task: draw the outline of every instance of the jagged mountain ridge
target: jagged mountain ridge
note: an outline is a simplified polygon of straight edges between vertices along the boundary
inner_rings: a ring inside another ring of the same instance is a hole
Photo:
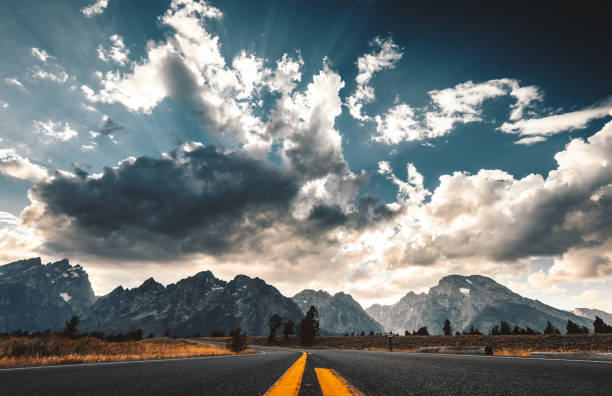
[[[313,304],[318,309],[321,333],[338,334],[367,332],[373,331],[377,333],[385,331],[381,325],[363,310],[360,304],[356,301],[348,294],[341,292],[332,295],[322,290],[318,291],[306,289],[292,297],[293,301],[299,306],[304,315]]]
[[[488,277],[477,275],[468,276],[450,275],[441,279],[438,285],[431,288],[428,293],[419,293],[409,292],[395,304],[384,306],[377,304],[365,309],[371,316],[384,326],[398,332],[413,331],[425,325],[431,333],[441,334],[443,322],[447,317],[451,322],[454,331],[465,331],[472,325],[486,332],[503,320],[514,326],[543,330],[548,320],[561,331],[565,332],[566,323],[569,319],[592,330],[592,321],[569,312],[554,308],[539,301],[526,298],[519,295]]]
[[[87,274],[80,265],[72,266],[66,259],[43,265],[40,258],[33,258],[14,262],[0,266],[0,332],[6,332],[18,329],[26,329],[31,331],[51,329],[61,329],[66,321],[73,315],[83,314],[96,300]]]
[[[282,295],[277,289],[258,278],[239,275],[229,282],[218,279],[208,270],[165,287],[151,278],[135,289],[126,289],[119,287],[97,301],[82,319],[82,327],[87,330],[101,330],[108,333],[125,332],[140,328],[147,333],[152,332],[160,336],[167,331],[174,336],[189,336],[195,333],[209,335],[215,330],[226,331],[231,328],[240,327],[251,335],[263,335],[268,333],[267,319],[275,313],[279,314],[285,320],[291,319],[296,323],[303,317],[299,307],[290,299]]]
[[[82,320],[81,330],[93,330],[109,332],[126,332],[140,328],[160,335],[169,329],[172,335],[210,334],[214,330],[226,331],[231,328],[240,326],[252,335],[268,333],[267,320],[274,313],[298,323],[311,304],[317,306],[320,313],[322,333],[337,334],[366,331],[383,331],[383,327],[397,331],[414,330],[426,325],[432,333],[440,333],[443,320],[448,317],[451,321],[454,329],[461,331],[473,325],[486,332],[502,319],[514,325],[542,330],[548,319],[563,332],[567,319],[592,329],[592,320],[588,309],[581,309],[580,315],[556,309],[540,302],[522,297],[489,278],[476,275],[468,277],[453,275],[441,279],[439,284],[426,293],[416,294],[410,291],[398,303],[388,306],[374,305],[365,310],[348,294],[338,293],[334,296],[322,291],[304,290],[291,299],[283,296],[277,289],[260,279],[239,275],[229,282],[218,279],[208,270],[165,287],[151,278],[137,288],[125,289],[120,286],[105,296],[98,298],[94,296],[87,274],[80,265],[72,266],[66,259],[43,265],[39,257],[15,262],[0,267],[0,332],[8,332],[19,328],[30,331],[52,329],[60,330],[71,315],[79,315]],[[612,323],[602,310],[601,318]]]
[[[586,318],[590,320],[594,320],[596,316],[600,317],[602,320],[608,324],[612,324],[612,314],[601,310],[588,308],[574,308],[573,313],[578,316]]]

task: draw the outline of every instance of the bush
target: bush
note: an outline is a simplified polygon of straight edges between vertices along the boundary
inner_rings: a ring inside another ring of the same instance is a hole
[[[231,342],[227,344],[228,348],[235,352],[239,352],[245,350],[247,346],[247,334],[243,332],[240,327],[230,331]]]
[[[426,336],[430,335],[429,334],[428,330],[426,326],[422,326],[424,327],[419,328],[417,332],[416,331],[416,335]]]
[[[482,335],[482,333],[476,328],[472,325],[471,325],[469,330],[467,331],[469,332],[463,332],[464,335]]]
[[[225,332],[223,331],[218,330],[214,330],[212,333],[212,337],[225,337]]]

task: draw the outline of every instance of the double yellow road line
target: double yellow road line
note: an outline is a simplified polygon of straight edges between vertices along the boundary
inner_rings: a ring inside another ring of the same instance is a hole
[[[305,352],[302,352],[302,356],[288,369],[270,389],[266,392],[265,396],[297,396],[300,390],[303,374],[306,364],[307,356]],[[322,368],[314,368],[315,373],[324,396],[360,396],[364,395],[336,372],[333,370]]]

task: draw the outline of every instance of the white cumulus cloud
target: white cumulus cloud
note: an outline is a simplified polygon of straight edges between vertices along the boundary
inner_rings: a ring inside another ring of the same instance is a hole
[[[88,6],[81,9],[82,14],[89,18],[93,17],[94,16],[102,14],[107,7],[109,2],[109,0],[96,0],[96,1]]]
[[[120,65],[124,65],[128,63],[129,59],[128,56],[130,51],[126,47],[123,41],[123,37],[119,35],[115,34],[109,37],[112,44],[110,49],[106,49],[101,45],[97,46],[98,58],[106,62],[111,60]]]
[[[65,141],[69,140],[78,135],[78,132],[72,128],[70,126],[68,122],[63,123],[50,120],[45,121],[34,121],[35,128],[40,134],[60,140]]]
[[[372,119],[367,115],[363,114],[363,106],[375,100],[375,92],[370,83],[375,73],[387,69],[393,69],[395,65],[403,56],[402,49],[389,38],[376,37],[370,44],[373,49],[373,51],[358,58],[357,62],[358,70],[358,74],[356,78],[356,89],[354,93],[347,98],[347,106],[351,115],[358,120],[364,121]]]

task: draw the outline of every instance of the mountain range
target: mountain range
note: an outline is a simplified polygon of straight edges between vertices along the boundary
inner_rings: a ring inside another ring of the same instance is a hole
[[[606,312],[601,310],[596,309],[584,308],[575,308],[573,311],[574,314],[589,319],[587,320],[593,321],[596,316],[601,318],[605,323],[612,324],[612,314]]]
[[[443,278],[426,293],[417,294],[410,292],[393,305],[373,305],[366,310],[369,314],[386,328],[397,332],[412,331],[426,325],[430,333],[441,334],[444,320],[449,319],[453,328],[453,332],[466,330],[473,326],[485,332],[504,320],[512,326],[527,327],[542,331],[549,321],[563,333],[568,319],[592,330],[594,324],[591,320],[567,311],[556,309],[539,301],[523,297],[488,277],[477,275],[467,276],[451,275]]]
[[[563,311],[519,295],[489,278],[477,275],[467,276],[452,275],[445,277],[427,293],[410,292],[393,305],[373,305],[365,310],[348,294],[340,292],[332,295],[325,291],[303,290],[291,298],[285,297],[274,287],[261,279],[238,275],[228,282],[217,278],[208,270],[165,286],[150,278],[137,288],[127,289],[120,286],[104,296],[95,297],[87,274],[80,265],[72,266],[67,259],[43,265],[40,258],[32,258],[0,266],[0,333],[20,329],[32,331],[49,329],[60,330],[71,316],[77,315],[81,318],[80,331],[102,331],[108,334],[142,329],[145,333],[166,334],[174,336],[209,335],[214,331],[226,331],[239,326],[251,335],[266,335],[268,331],[267,319],[277,313],[286,321],[290,319],[297,324],[311,305],[316,306],[319,312],[321,334],[331,334],[415,330],[426,325],[431,333],[442,333],[442,322],[447,318],[451,321],[454,331],[462,331],[474,326],[485,332],[503,320],[513,325],[542,330],[549,320],[563,332],[568,319],[592,329],[592,320],[596,314],[610,324],[612,316],[602,311],[579,308],[573,312]]]

